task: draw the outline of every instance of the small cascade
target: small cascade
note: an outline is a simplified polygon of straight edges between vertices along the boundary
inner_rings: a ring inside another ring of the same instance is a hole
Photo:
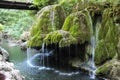
[[[52,51],[49,51],[47,49],[45,49],[45,44],[43,42],[42,47],[40,51],[38,51],[34,49],[29,48],[27,49],[27,63],[29,66],[33,68],[38,68],[39,70],[51,70],[51,68],[48,67],[45,67],[45,59],[47,58],[48,59],[48,57],[54,53]],[[47,61],[46,63],[48,63]],[[48,60],[47,60],[48,61]]]
[[[50,16],[50,17],[52,28],[53,32],[55,30],[54,23],[54,15],[55,15],[54,11],[51,11]]]
[[[40,65],[44,67],[45,65],[45,60],[44,62],[45,54],[44,56],[45,50],[45,46],[43,42],[42,46],[41,51],[42,49],[41,54],[43,54],[41,57],[42,65]]]
[[[95,75],[96,67],[94,61],[95,48],[95,36],[92,36],[91,39],[92,52],[92,56],[91,60],[90,69],[91,69],[89,74],[91,79],[95,79]]]

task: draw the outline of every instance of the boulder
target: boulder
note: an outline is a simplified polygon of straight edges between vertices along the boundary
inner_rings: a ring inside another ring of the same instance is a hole
[[[1,62],[0,60],[0,76],[1,74],[2,78],[6,78],[2,80],[24,80],[24,77],[20,74],[19,70],[14,69],[14,64],[13,63],[5,62]],[[0,79],[1,79],[1,78],[0,77]]]
[[[98,68],[96,72],[97,75],[102,76],[108,78],[110,78],[110,80],[120,80],[120,73],[119,75],[120,71],[120,61],[115,59],[107,62],[103,65],[99,67]]]
[[[63,8],[59,5],[49,5],[51,6],[47,6],[42,9],[37,13],[35,22],[32,28],[31,29],[30,35],[31,33],[30,40],[28,42],[28,46],[31,47],[37,47],[42,45],[43,41],[43,39],[46,35],[47,34],[52,31],[53,31],[61,29],[62,26],[65,19],[65,14]]]
[[[1,47],[0,48],[0,61],[4,61],[8,60],[9,56],[9,54],[6,50]]]

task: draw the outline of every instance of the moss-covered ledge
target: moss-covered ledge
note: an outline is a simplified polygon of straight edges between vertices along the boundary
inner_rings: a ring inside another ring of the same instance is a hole
[[[45,41],[46,45],[52,44],[56,44],[59,43],[59,47],[66,47],[71,45],[72,44],[76,44],[77,42],[77,41],[69,32],[62,30],[59,30],[51,32],[49,34],[48,33],[44,39],[44,43]]]

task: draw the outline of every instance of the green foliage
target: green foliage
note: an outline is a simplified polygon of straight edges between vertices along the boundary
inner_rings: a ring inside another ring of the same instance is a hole
[[[61,7],[62,5],[65,10],[67,15],[69,15],[72,11],[73,7],[77,4],[78,0],[59,0],[59,5],[60,3]]]
[[[113,21],[113,16],[111,16],[111,10],[110,9],[106,9],[103,14],[102,19],[102,23],[99,31],[98,38],[98,43],[96,47],[95,54],[95,63],[99,65],[104,62],[108,59],[112,59],[116,54],[117,53],[116,49],[118,42],[118,32],[117,27],[116,27],[114,22]]]
[[[29,11],[25,11],[15,10],[8,10],[0,9],[0,24],[1,22],[4,26],[4,30],[2,31],[8,32],[8,35],[9,33],[12,37],[19,38],[21,33],[23,32],[24,29],[25,31],[28,30],[28,27],[29,29],[32,24],[33,18],[30,14],[29,16]]]
[[[0,31],[4,30],[3,29],[3,25],[1,23],[0,25]]]
[[[40,8],[50,5],[57,3],[57,0],[33,0],[34,5],[39,7]]]
[[[78,43],[77,42],[75,38],[71,35],[70,36],[69,32],[61,30],[56,30],[58,31],[51,32],[45,36],[47,37],[44,38],[44,42],[48,45],[51,44],[55,44],[59,43],[59,47],[71,46],[69,45],[74,44]]]

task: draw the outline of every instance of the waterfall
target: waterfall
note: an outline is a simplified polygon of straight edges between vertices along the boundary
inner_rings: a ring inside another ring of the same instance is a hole
[[[95,32],[93,24],[92,19],[89,12],[88,13],[88,20],[90,25],[88,25],[92,28],[90,29],[91,31],[91,35],[90,33],[91,37],[91,43],[90,41],[92,49],[91,56],[92,56],[90,62],[91,62],[89,66],[90,66],[90,70],[89,74],[91,79],[95,79],[96,65],[95,67],[94,58],[95,51],[96,43],[95,45],[96,41],[95,38],[96,34],[93,33]],[[86,11],[88,11],[87,8]],[[96,26],[95,25],[95,27],[96,27]]]
[[[51,11],[50,16],[51,24],[53,32],[55,30],[54,23],[54,15],[55,15],[54,11]]]
[[[91,60],[90,69],[91,69],[89,74],[91,79],[95,79],[95,73],[96,69],[94,61],[95,48],[95,36],[92,36],[91,39],[92,52],[92,56]]]

